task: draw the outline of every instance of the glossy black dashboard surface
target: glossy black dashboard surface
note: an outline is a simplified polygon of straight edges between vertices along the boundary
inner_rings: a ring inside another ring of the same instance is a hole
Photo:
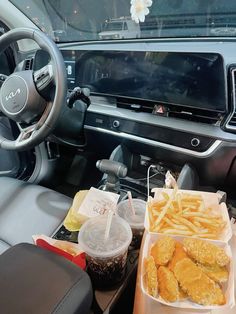
[[[226,91],[225,72],[223,59],[220,54],[214,53],[164,52],[124,51],[80,51],[69,50],[62,51],[67,69],[68,79],[68,84],[71,89],[75,86],[89,87],[95,94],[110,95],[135,99],[151,100],[163,104],[171,104],[204,109],[220,111],[225,111],[226,107]]]

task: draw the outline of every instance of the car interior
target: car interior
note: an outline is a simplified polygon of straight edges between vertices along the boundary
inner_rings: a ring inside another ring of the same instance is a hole
[[[104,25],[115,19],[116,24],[130,21],[130,6],[137,1],[122,0],[102,1],[99,6],[96,1],[10,0],[0,0],[0,248],[1,313],[127,313],[133,313],[139,251],[129,251],[126,275],[121,284],[109,290],[100,290],[93,287],[87,274],[67,261],[61,260],[34,246],[32,235],[44,235],[56,239],[77,242],[78,233],[67,230],[63,222],[77,192],[94,188],[119,194],[120,201],[127,198],[127,192],[131,191],[133,197],[146,201],[153,187],[164,187],[166,173],[170,170],[180,189],[221,193],[231,217],[236,217],[236,89],[236,6],[231,0],[228,7],[220,0],[209,1],[205,4],[199,0],[138,1],[148,5],[150,13],[138,25],[138,35],[132,33],[120,38],[118,26],[101,37]],[[141,313],[154,313],[149,309]]]

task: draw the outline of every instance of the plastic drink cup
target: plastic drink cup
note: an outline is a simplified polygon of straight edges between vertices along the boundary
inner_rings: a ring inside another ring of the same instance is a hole
[[[107,215],[102,215],[90,219],[83,224],[79,232],[78,241],[81,247],[86,252],[87,271],[95,287],[102,289],[109,288],[115,285],[121,281],[125,275],[127,256],[128,248],[132,239],[132,232],[128,223],[123,219],[117,216],[113,216],[110,231],[106,241],[104,236],[107,222]]]
[[[131,246],[133,249],[137,249],[140,247],[144,230],[144,223],[146,206],[146,202],[142,200],[138,199],[132,199],[135,212],[135,215],[134,215],[130,205],[129,200],[127,200],[120,202],[117,206],[117,214],[128,222],[132,230],[133,235],[132,239]]]

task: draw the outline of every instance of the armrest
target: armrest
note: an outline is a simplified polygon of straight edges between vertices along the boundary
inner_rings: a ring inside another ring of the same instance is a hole
[[[30,244],[23,243],[15,246],[9,249],[0,256],[0,284],[1,290],[0,305],[1,313],[16,313],[20,314],[31,313],[37,314],[46,313],[55,313],[59,314],[66,313],[88,313],[92,302],[92,288],[90,280],[87,274],[78,267],[66,259],[51,252]]]

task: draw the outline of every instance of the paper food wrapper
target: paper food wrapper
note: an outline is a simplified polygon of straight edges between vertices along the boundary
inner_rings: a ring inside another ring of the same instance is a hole
[[[152,245],[154,243],[160,238],[166,236],[162,234],[147,234],[143,248],[142,260],[141,269],[141,288],[146,297],[151,299],[159,303],[170,306],[184,309],[207,310],[213,310],[220,309],[226,313],[225,309],[231,308],[235,305],[234,286],[234,270],[232,252],[230,246],[226,243],[209,240],[204,239],[204,241],[210,242],[223,248],[228,256],[230,257],[230,262],[227,267],[229,272],[229,277],[227,283],[223,284],[222,287],[224,293],[226,297],[226,304],[219,306],[202,306],[188,300],[179,301],[175,302],[167,302],[159,296],[155,298],[147,293],[146,285],[144,277],[145,273],[144,266],[144,258],[148,256]],[[170,236],[174,239],[180,242],[182,242],[185,237],[177,236]]]
[[[90,218],[105,214],[109,211],[111,210],[115,212],[116,206],[119,198],[118,194],[101,190],[91,187],[89,191],[86,195],[82,203],[77,209],[77,213],[81,214]]]
[[[67,241],[58,240],[48,237],[44,235],[33,235],[32,237],[33,239],[35,244],[40,247],[46,249],[66,258],[77,265],[81,268],[85,270],[86,266],[85,254],[83,250],[82,251],[79,245],[79,244],[72,243]]]
[[[87,190],[83,190],[76,193],[76,194],[73,200],[73,202],[71,208],[70,208],[66,217],[63,223],[67,230],[72,231],[70,232],[78,231],[83,223],[89,218],[83,215],[78,212],[78,209],[82,203],[88,192]]]
[[[90,218],[107,213],[110,210],[115,211],[116,207],[119,197],[119,195],[111,192],[104,191],[91,187],[88,192],[87,190],[78,192],[75,196],[71,207],[63,223],[67,230],[72,231],[78,231],[83,223],[89,218]]]
[[[226,225],[224,229],[217,240],[209,239],[212,241],[221,241],[226,243],[231,239],[232,235],[232,230],[228,212],[227,208],[225,203],[218,204],[221,197],[217,193],[203,192],[199,191],[183,190],[178,190],[177,194],[178,193],[185,193],[195,195],[201,195],[203,199],[206,208],[211,206],[212,210],[212,215],[217,215],[221,214],[222,215],[222,219],[226,222]],[[172,194],[174,190],[173,189],[155,188],[151,191],[154,192],[154,196],[153,200],[162,200],[163,198],[160,192],[164,192],[170,195]],[[150,232],[149,229],[150,223],[149,225],[149,221],[148,208],[146,211],[144,225],[146,230],[151,233],[155,234],[155,232]]]

